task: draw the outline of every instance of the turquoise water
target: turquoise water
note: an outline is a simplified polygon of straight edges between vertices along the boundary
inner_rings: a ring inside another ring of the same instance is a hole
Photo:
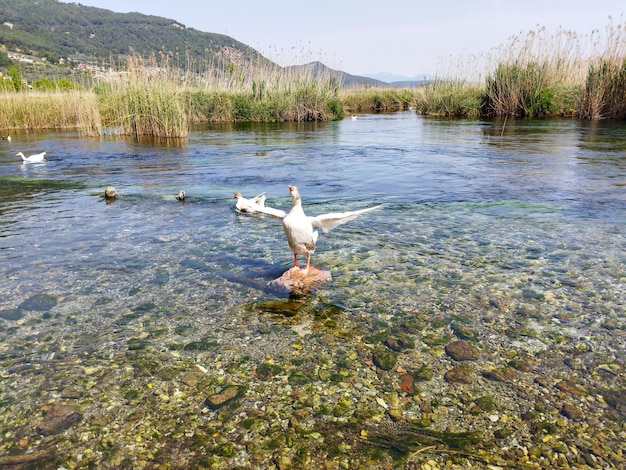
[[[316,329],[316,319],[332,320],[339,341],[355,341],[385,325],[392,331],[414,317],[448,340],[437,328],[453,319],[480,333],[480,347],[485,351],[509,347],[523,355],[572,348],[581,342],[604,362],[624,359],[626,286],[626,127],[621,123],[562,120],[499,122],[427,119],[407,111],[328,123],[219,125],[195,129],[187,141],[171,146],[114,139],[83,139],[71,133],[16,134],[0,148],[0,368],[10,390],[1,405],[17,415],[48,399],[41,394],[43,380],[54,390],[70,384],[88,389],[82,373],[68,364],[81,364],[108,384],[119,370],[119,354],[147,347],[152,352],[186,358],[205,366],[237,357],[256,363],[293,349],[293,327],[301,333]],[[279,222],[269,217],[236,214],[231,196],[236,190],[248,197],[267,192],[266,204],[286,210],[290,206],[288,185],[298,186],[309,215],[386,205],[320,236],[311,264],[332,272],[333,284],[302,299],[279,299],[265,289],[268,283],[290,267],[293,259]],[[120,406],[113,391],[90,394],[83,407]],[[46,163],[22,165],[14,153],[48,151]],[[104,187],[114,185],[120,197],[112,203],[104,202]],[[363,348],[341,344],[350,358]],[[437,347],[436,339],[423,337],[423,348]],[[181,188],[188,194],[185,203],[174,199]],[[314,347],[336,347],[328,341]],[[0,444],[14,445],[8,436]]]
[[[626,204],[626,129],[621,125],[580,123],[573,121],[526,121],[507,124],[503,131],[498,123],[424,119],[409,112],[318,124],[228,125],[196,130],[185,144],[167,147],[116,140],[95,141],[68,134],[19,135],[1,149],[0,246],[3,305],[12,309],[36,291],[60,297],[58,309],[63,310],[65,299],[89,305],[101,296],[122,301],[130,289],[142,290],[140,296],[169,303],[163,291],[172,290],[190,307],[231,308],[253,296],[264,296],[262,286],[290,266],[291,256],[279,222],[267,217],[249,217],[235,214],[230,196],[237,190],[249,197],[266,191],[269,205],[285,209],[289,208],[288,184],[298,185],[308,214],[361,208],[384,203],[385,209],[369,214],[320,236],[313,263],[332,272],[335,285],[321,294],[333,303],[362,309],[365,297],[376,297],[377,308],[404,308],[432,303],[431,297],[452,288],[460,295],[476,297],[495,287],[472,281],[494,275],[508,296],[527,289],[547,290],[563,284],[583,283],[593,292],[614,291],[616,298],[623,296]],[[48,151],[47,163],[23,165],[12,154],[16,151]],[[121,196],[114,204],[105,204],[101,194],[111,184]],[[189,199],[182,204],[174,199],[179,189],[185,189]],[[588,302],[575,296],[564,295],[566,301]],[[533,279],[519,280],[529,271],[535,272]]]

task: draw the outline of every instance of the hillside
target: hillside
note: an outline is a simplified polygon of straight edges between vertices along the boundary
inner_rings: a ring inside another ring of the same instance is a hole
[[[167,54],[174,64],[183,68],[194,67],[201,63],[222,61],[240,66],[251,64],[272,64],[255,50],[228,36],[197,31],[171,19],[135,13],[117,13],[99,8],[83,6],[78,3],[68,4],[52,0],[25,1],[21,0],[0,0],[0,42],[7,50],[46,58],[48,63],[58,64],[63,58],[96,63],[107,63],[133,51],[144,56],[152,54]]]
[[[198,31],[172,19],[136,13],[117,13],[104,9],[85,6],[78,3],[67,4],[54,0],[0,0],[0,46],[7,52],[19,53],[37,58],[49,70],[51,65],[67,68],[81,63],[116,67],[123,63],[126,55],[133,52],[146,57],[152,55],[169,58],[170,64],[186,70],[202,72],[208,65],[235,66],[245,69],[258,66],[279,67],[254,49],[226,35]],[[340,77],[344,86],[389,86],[383,82],[365,77],[360,77],[329,69],[318,62],[313,72]],[[22,71],[30,77],[42,73],[43,66]],[[311,68],[309,64],[299,67]]]

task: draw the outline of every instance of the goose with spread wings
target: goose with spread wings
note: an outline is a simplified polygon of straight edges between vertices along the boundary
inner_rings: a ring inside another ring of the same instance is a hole
[[[299,267],[297,255],[306,255],[306,266],[302,272],[306,274],[310,266],[310,260],[311,256],[315,250],[315,246],[318,236],[318,232],[313,229],[318,226],[325,233],[337,226],[349,221],[365,213],[378,209],[381,205],[354,211],[329,213],[316,216],[307,216],[303,211],[301,198],[297,186],[289,186],[290,195],[293,207],[288,213],[277,209],[269,208],[270,212],[262,208],[259,212],[266,213],[277,218],[282,219],[283,227],[290,247],[294,257],[294,267]]]

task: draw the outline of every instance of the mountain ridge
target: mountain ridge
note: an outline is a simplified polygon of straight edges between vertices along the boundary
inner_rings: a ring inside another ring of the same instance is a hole
[[[82,63],[93,65],[113,64],[119,66],[129,54],[136,53],[144,57],[155,56],[168,59],[172,65],[201,73],[201,64],[218,64],[224,67],[237,67],[247,70],[257,67],[281,67],[251,47],[229,36],[201,31],[187,27],[178,20],[135,12],[129,13],[118,13],[110,10],[73,3],[64,3],[57,0],[38,0],[32,3],[21,0],[0,0],[0,43],[6,51],[18,52],[39,58],[44,62],[55,66]],[[375,78],[356,75],[333,69],[319,62],[283,67],[287,69],[309,70],[317,76],[337,77],[345,87],[388,87],[396,85]]]

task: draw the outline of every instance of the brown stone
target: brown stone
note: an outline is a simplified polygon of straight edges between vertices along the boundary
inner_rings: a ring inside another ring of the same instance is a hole
[[[481,373],[486,378],[490,380],[501,382],[505,382],[513,378],[516,374],[515,368],[507,367],[503,367],[503,368],[491,370],[486,370]]]
[[[230,386],[221,392],[212,395],[208,397],[205,401],[206,405],[210,408],[214,410],[220,408],[240,395],[241,390],[239,386]]]
[[[41,435],[48,436],[59,434],[69,428],[80,420],[82,417],[78,409],[74,406],[62,403],[57,403],[51,407],[45,415],[40,426],[38,427],[38,431]]]
[[[479,359],[479,354],[477,350],[467,341],[463,340],[459,340],[449,344],[445,346],[445,351],[448,356],[457,361],[473,361]]]
[[[582,389],[573,385],[571,385],[565,382],[560,382],[555,385],[556,388],[562,392],[567,393],[573,395],[586,395],[587,393]]]
[[[320,269],[310,266],[306,273],[303,272],[304,270],[298,267],[293,267],[288,270],[280,277],[270,282],[269,287],[270,290],[279,294],[284,294],[305,295],[313,291],[318,290],[328,285],[332,282],[332,277],[329,271]]]
[[[405,373],[400,376],[400,387],[401,391],[408,394],[412,394],[413,392],[413,376],[407,373]]]
[[[449,370],[444,374],[444,378],[447,382],[452,383],[457,383],[472,384],[472,371],[470,367],[464,366],[458,366]]]
[[[203,377],[204,377],[204,373],[198,369],[194,369],[189,371],[185,373],[181,379],[182,383],[188,386],[193,387],[198,384]]]
[[[41,451],[43,452],[36,452],[23,454],[0,456],[0,468],[35,468],[34,464],[40,462],[49,460],[52,456],[49,452]]]
[[[574,420],[578,420],[583,419],[584,415],[581,409],[567,403],[562,406],[560,413],[569,419]]]

